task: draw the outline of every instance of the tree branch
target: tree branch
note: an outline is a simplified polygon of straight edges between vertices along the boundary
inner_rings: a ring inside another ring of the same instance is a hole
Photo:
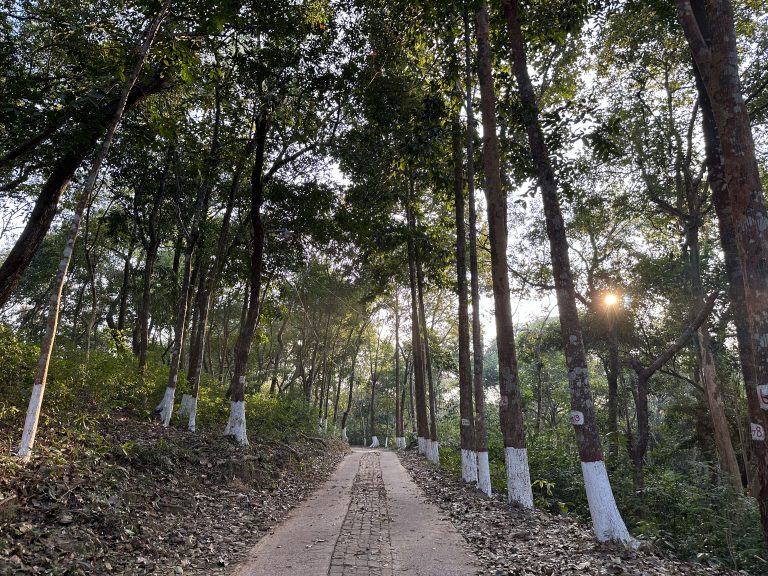
[[[709,62],[711,55],[710,50],[698,24],[691,6],[690,0],[677,0],[678,15],[678,19],[684,31],[697,65]]]
[[[654,373],[658,371],[687,344],[690,339],[705,321],[711,312],[717,299],[719,292],[714,292],[705,302],[698,314],[691,323],[681,334],[675,342],[671,345],[660,355],[656,359],[650,366],[644,368],[638,360],[631,360],[630,364],[637,374],[647,379],[651,377]]]

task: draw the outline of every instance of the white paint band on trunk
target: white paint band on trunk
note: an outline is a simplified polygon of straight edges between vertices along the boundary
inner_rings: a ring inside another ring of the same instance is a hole
[[[341,432],[341,436],[344,441],[348,442],[347,430],[346,426],[344,427],[343,427]]]
[[[188,429],[191,433],[196,431],[196,424],[197,402],[197,397],[190,397],[189,405],[188,410],[189,410]]]
[[[155,409],[155,411],[160,413],[160,419],[163,426],[168,427],[169,426],[174,404],[175,394],[175,387],[167,387],[162,400]]]
[[[477,452],[478,472],[478,481],[477,486],[479,490],[488,496],[492,496],[492,492],[489,463],[489,456],[487,451]]]
[[[593,462],[582,462],[581,464],[586,492],[595,535],[600,542],[611,541],[619,541],[636,548],[640,544],[631,537],[619,512],[613,495],[604,461]]]
[[[239,444],[244,446],[249,444],[246,429],[245,406],[245,401],[232,401],[231,404],[230,414],[228,422],[223,435],[233,436]]]
[[[36,435],[44,390],[43,384],[35,384],[32,391],[25,421],[22,438],[17,455],[21,459],[26,461],[30,459]]]
[[[505,462],[507,474],[507,481],[508,501],[519,505],[526,508],[533,508],[533,498],[527,454],[527,449],[521,448],[507,447],[505,450]]]
[[[477,477],[476,458],[473,450],[461,449],[462,478],[464,482],[477,482]]]
[[[380,445],[378,438],[375,434],[372,438],[371,443],[369,447],[372,448],[378,448]]]
[[[424,438],[422,437],[418,437],[417,439],[418,453],[422,455],[426,455],[426,443]]]
[[[429,438],[425,438],[425,455],[429,461],[432,461],[433,454],[432,449],[432,440]]]
[[[183,394],[181,399],[180,404],[177,410],[177,416],[182,417],[188,416],[191,404],[193,399],[192,395],[188,394]]]

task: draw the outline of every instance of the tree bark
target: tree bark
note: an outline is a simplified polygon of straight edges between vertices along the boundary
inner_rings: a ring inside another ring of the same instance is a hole
[[[161,240],[157,225],[158,221],[173,150],[169,148],[156,194],[153,199],[152,207],[146,222],[147,238],[142,233],[141,238],[145,253],[145,263],[142,275],[142,294],[138,309],[137,323],[138,327],[138,341],[135,347],[135,352],[138,357],[138,374],[143,375],[146,368],[149,339],[149,322],[151,311],[152,277],[157,259]]]
[[[502,189],[499,145],[496,130],[496,102],[492,66],[487,7],[483,0],[476,14],[478,54],[478,72],[480,89],[483,132],[483,156],[491,261],[497,340],[500,399],[499,409],[501,429],[505,448],[508,500],[529,508],[533,508],[533,500],[526,446],[510,298],[509,277],[507,261],[506,197]]]
[[[459,119],[455,117],[453,124],[454,199],[455,207],[456,235],[456,262],[458,305],[458,351],[460,410],[460,439],[463,481],[468,482],[477,482],[477,472],[474,433],[473,395],[470,354],[469,299],[467,280],[466,258],[467,252],[466,241],[465,208],[463,178],[461,130]]]
[[[394,359],[395,403],[395,426],[396,448],[405,448],[403,441],[403,433],[401,403],[400,362],[400,322],[399,299],[399,290],[395,287],[394,300],[395,334]]]
[[[426,441],[429,435],[429,430],[425,391],[425,371],[418,305],[418,289],[417,285],[414,238],[414,219],[412,211],[413,184],[411,180],[409,184],[409,196],[406,211],[408,226],[408,235],[407,239],[409,278],[411,302],[411,337],[413,353],[413,379],[416,415],[416,423],[419,453],[426,455]]]
[[[346,407],[343,413],[341,422],[342,436],[342,440],[349,441],[346,433],[348,417],[351,411],[353,396],[353,389],[357,362],[357,358],[363,334],[367,325],[367,321],[361,326],[355,346],[355,350],[352,359],[349,381],[348,394]]]
[[[427,395],[429,419],[429,438],[427,442],[427,457],[435,464],[439,464],[439,445],[436,426],[437,412],[437,405],[429,339],[429,331],[427,327],[424,301],[425,283],[420,252],[418,244],[414,242],[415,252],[415,260],[417,276],[417,287],[419,322],[422,339],[424,367],[427,385]]]
[[[477,221],[475,197],[475,121],[473,101],[473,62],[471,46],[470,20],[467,0],[464,1],[465,82],[466,86],[465,103],[467,122],[466,146],[467,154],[467,177],[469,225],[470,294],[472,309],[472,370],[474,401],[474,434],[478,468],[478,489],[490,496],[492,492],[488,457],[487,428],[485,410],[485,394],[483,382],[483,359],[484,350],[480,312],[480,299],[477,242]]]
[[[173,410],[175,391],[179,373],[181,369],[187,323],[190,313],[194,282],[192,271],[192,261],[199,245],[203,243],[204,223],[207,215],[219,144],[219,130],[221,119],[221,109],[218,89],[216,89],[216,107],[211,144],[201,182],[198,187],[192,220],[189,230],[184,232],[186,242],[181,287],[178,296],[177,316],[174,332],[174,342],[168,381],[164,397],[155,410],[160,413],[162,425],[168,427]],[[193,340],[190,352],[192,358],[190,362],[190,370],[195,376],[194,393],[191,398],[182,398],[182,414],[189,416],[188,427],[193,432],[196,428],[197,389],[199,385],[200,368],[202,364],[200,356],[203,348],[204,334],[198,334],[197,328],[200,324],[201,307],[197,307],[192,329]],[[203,259],[198,257],[196,267],[203,288],[205,275]]]
[[[703,125],[707,156],[707,164],[723,249],[748,405],[756,487],[754,491],[759,505],[764,539],[768,544],[768,445],[766,439],[768,402],[764,402],[760,388],[768,379],[768,268],[764,265],[768,254],[768,214],[757,164],[749,116],[741,91],[735,29],[731,3],[726,0],[717,0],[706,4],[702,1],[677,0],[678,17],[690,46],[698,76],[697,83],[704,120]]]
[[[530,151],[536,168],[538,184],[541,190],[561,327],[561,333],[566,360],[571,398],[571,417],[576,437],[595,534],[600,541],[613,540],[633,542],[617,508],[604,463],[600,438],[588,376],[588,369],[570,264],[565,226],[559,202],[556,179],[540,124],[537,104],[529,74],[524,40],[520,24],[518,0],[502,0],[512,52],[513,68],[522,104],[522,114],[528,137]]]
[[[234,369],[227,395],[231,402],[230,418],[223,434],[232,436],[242,445],[248,445],[245,415],[245,395],[247,366],[249,354],[258,319],[265,232],[261,218],[264,186],[263,175],[267,134],[269,126],[266,110],[262,110],[257,120],[255,161],[251,175],[250,221],[253,247],[250,260],[249,273],[251,287],[246,314],[241,325],[234,351]]]

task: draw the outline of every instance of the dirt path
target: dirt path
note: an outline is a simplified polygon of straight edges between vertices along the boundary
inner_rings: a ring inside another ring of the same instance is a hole
[[[357,449],[344,460],[330,479],[315,492],[312,497],[290,512],[286,520],[253,548],[249,560],[232,571],[234,576],[386,576],[405,574],[416,576],[467,576],[477,573],[478,568],[463,539],[434,505],[427,503],[423,493],[412,481],[393,452]]]

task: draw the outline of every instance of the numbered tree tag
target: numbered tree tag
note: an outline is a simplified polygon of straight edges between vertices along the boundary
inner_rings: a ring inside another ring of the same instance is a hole
[[[461,421],[461,425],[464,426],[469,426],[470,424],[469,419],[465,418],[462,418]]]
[[[576,426],[580,426],[584,425],[584,416],[583,412],[579,411],[571,411],[570,414],[571,424]]]
[[[765,441],[765,431],[762,425],[754,423],[751,423],[751,436],[753,440],[758,441]]]
[[[760,407],[763,410],[768,410],[768,384],[763,384],[757,386],[758,395]]]

